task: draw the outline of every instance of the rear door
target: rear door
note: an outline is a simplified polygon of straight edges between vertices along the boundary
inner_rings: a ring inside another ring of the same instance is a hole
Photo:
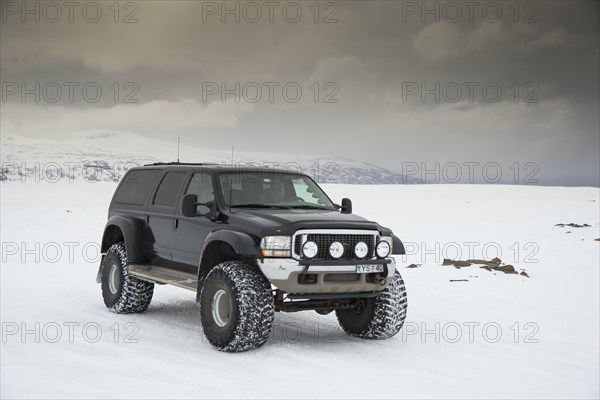
[[[174,215],[178,198],[187,174],[185,171],[167,171],[162,178],[160,183],[151,200],[146,213],[146,221],[147,229],[145,230],[144,243],[145,254],[150,255],[150,264],[168,267],[172,267],[172,253],[173,235],[175,220]]]

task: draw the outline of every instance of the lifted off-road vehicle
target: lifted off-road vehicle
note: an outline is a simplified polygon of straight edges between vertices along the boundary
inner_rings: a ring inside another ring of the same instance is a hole
[[[213,346],[220,350],[238,352],[260,347],[266,342],[271,332],[275,311],[289,312],[311,310],[326,314],[334,311],[343,330],[351,335],[368,339],[387,339],[400,331],[406,316],[407,300],[404,284],[391,254],[404,254],[404,246],[391,230],[353,214],[350,199],[343,199],[341,206],[335,204],[309,176],[266,168],[245,169],[217,165],[172,163],[149,165],[129,170],[120,183],[111,201],[101,246],[103,255],[97,278],[106,306],[115,313],[138,313],[146,310],[151,301],[155,284],[170,284],[196,292],[204,334]]]

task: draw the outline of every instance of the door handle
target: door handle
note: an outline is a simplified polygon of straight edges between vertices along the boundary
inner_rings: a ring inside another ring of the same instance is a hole
[[[175,218],[174,221],[174,228],[177,229],[178,227],[178,223],[179,219],[177,218]]]
[[[150,216],[148,215],[147,214],[145,219],[147,224],[149,223]]]

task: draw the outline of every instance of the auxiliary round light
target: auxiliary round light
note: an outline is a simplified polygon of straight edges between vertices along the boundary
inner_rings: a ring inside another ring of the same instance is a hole
[[[376,248],[376,252],[378,256],[378,257],[383,258],[387,257],[389,254],[391,250],[391,248],[388,242],[386,241],[380,241]]]
[[[368,247],[366,243],[361,241],[357,243],[354,249],[355,254],[357,258],[363,258],[367,255],[368,251]]]
[[[316,243],[313,241],[308,241],[304,243],[302,247],[302,251],[303,255],[307,258],[313,258],[317,255],[318,251],[318,247]]]
[[[333,242],[330,246],[329,250],[330,254],[334,259],[338,259],[339,258],[343,255],[344,251],[344,247],[342,243],[338,242]]]

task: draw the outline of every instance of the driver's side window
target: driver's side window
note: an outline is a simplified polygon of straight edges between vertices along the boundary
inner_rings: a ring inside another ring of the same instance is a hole
[[[197,173],[193,175],[185,194],[193,194],[197,195],[197,202],[206,204],[214,201],[215,197],[213,188],[213,184],[211,175],[206,174],[202,173]],[[201,214],[205,214],[209,211],[209,207],[202,205],[197,205],[197,212]]]

